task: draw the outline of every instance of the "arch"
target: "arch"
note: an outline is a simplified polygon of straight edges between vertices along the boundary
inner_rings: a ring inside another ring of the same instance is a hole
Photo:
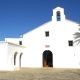
[[[53,55],[51,51],[49,50],[45,50],[43,53],[43,67],[53,67]]]
[[[18,53],[16,51],[14,54],[14,65],[16,65],[16,57]]]
[[[57,21],[60,21],[61,20],[61,16],[60,11],[57,11],[56,13],[57,17]]]
[[[21,68],[21,61],[23,53],[21,53],[19,57],[19,65]]]

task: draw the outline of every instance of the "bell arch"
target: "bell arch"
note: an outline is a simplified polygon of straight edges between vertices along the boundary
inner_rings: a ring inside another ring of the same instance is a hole
[[[57,21],[61,21],[61,15],[60,11],[57,11],[56,14]]]

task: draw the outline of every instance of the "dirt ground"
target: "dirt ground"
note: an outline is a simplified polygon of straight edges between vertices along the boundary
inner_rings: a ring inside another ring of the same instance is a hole
[[[48,68],[44,68],[40,69],[39,67],[39,69],[37,68],[33,69],[27,68],[26,69],[22,69],[18,71],[9,71],[11,72],[5,71],[0,71],[0,80],[80,80],[80,69],[60,69]]]

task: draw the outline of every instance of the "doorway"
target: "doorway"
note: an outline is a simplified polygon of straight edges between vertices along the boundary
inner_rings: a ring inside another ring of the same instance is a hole
[[[43,52],[43,67],[53,67],[53,55],[51,51],[49,50],[47,50]]]

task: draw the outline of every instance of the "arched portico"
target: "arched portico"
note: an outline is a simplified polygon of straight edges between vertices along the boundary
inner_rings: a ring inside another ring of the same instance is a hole
[[[20,53],[19,60],[19,66],[21,69],[21,61],[23,53]]]
[[[14,55],[14,68],[18,69],[21,68],[21,62],[23,53],[15,52]]]
[[[19,53],[15,52],[14,55],[14,67],[16,65],[17,59],[17,54]]]

